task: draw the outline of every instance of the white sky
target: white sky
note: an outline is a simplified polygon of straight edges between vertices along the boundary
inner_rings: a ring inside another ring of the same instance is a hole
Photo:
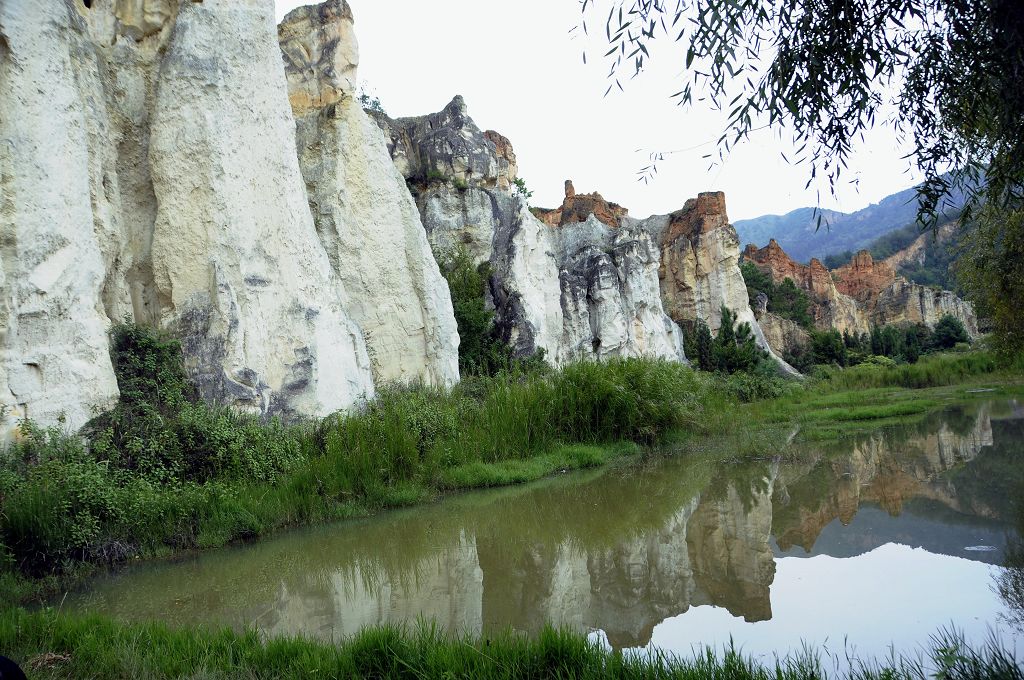
[[[770,130],[759,131],[752,140],[735,149],[725,163],[712,169],[702,156],[712,152],[723,125],[721,114],[707,109],[680,109],[668,98],[678,87],[683,54],[666,40],[648,73],[625,85],[626,91],[603,97],[608,84],[601,43],[588,50],[588,65],[582,64],[582,39],[570,39],[569,31],[579,20],[579,0],[351,0],[361,54],[359,79],[367,82],[392,117],[427,114],[442,109],[456,93],[464,95],[469,113],[481,129],[495,129],[513,141],[521,175],[535,193],[532,204],[547,207],[561,204],[564,180],[572,178],[578,192],[600,191],[606,199],[622,204],[636,217],[673,211],[700,191],[725,190],[731,220],[738,220],[818,204],[817,189],[821,189],[821,206],[853,211],[916,183],[890,130],[872,131],[850,166],[857,185],[844,186],[835,200],[824,185],[804,190],[809,170],[787,164],[779,155],[791,149]],[[647,164],[647,154],[636,149],[661,150],[692,149],[669,157],[659,165],[659,176],[649,185],[638,184],[636,172]],[[279,21],[293,7],[309,3],[298,0],[276,0]],[[600,29],[603,40],[603,18],[593,16]]]

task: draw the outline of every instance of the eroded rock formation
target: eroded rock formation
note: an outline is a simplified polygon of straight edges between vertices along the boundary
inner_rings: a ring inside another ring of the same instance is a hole
[[[592,214],[598,221],[610,227],[619,227],[622,223],[622,219],[628,215],[628,210],[617,204],[606,201],[599,193],[595,192],[588,194],[577,194],[571,180],[565,180],[565,196],[562,206],[555,209],[533,208],[532,211],[537,217],[550,226],[557,227],[583,222]]]
[[[915,324],[920,323],[933,327],[945,315],[949,314],[961,321],[971,337],[978,337],[977,318],[971,305],[950,291],[941,291],[913,283],[898,274],[889,261],[875,262],[868,251],[858,252],[848,264],[831,271],[815,258],[807,266],[793,261],[782,249],[774,239],[761,249],[749,244],[744,251],[744,258],[769,275],[777,284],[788,278],[809,295],[816,327],[823,330],[833,328],[843,332],[866,333],[874,326]],[[772,345],[781,351],[793,347],[787,343],[793,339],[777,335],[772,339],[788,342],[783,346]]]
[[[542,350],[555,365],[582,359],[618,356],[645,356],[684,360],[679,324],[703,319],[716,331],[720,323],[722,305],[732,308],[740,321],[750,323],[761,347],[772,351],[749,305],[739,263],[739,240],[728,221],[723,194],[704,193],[673,214],[640,220],[629,217],[627,210],[596,193],[582,194],[567,180],[563,205],[555,209],[530,209],[513,189],[516,178],[515,155],[508,140],[494,132],[481,132],[466,112],[465,102],[458,96],[441,112],[422,117],[392,120],[378,113],[374,116],[386,135],[392,158],[412,188],[431,244],[440,254],[464,247],[477,263],[490,262],[492,272],[490,298],[496,310],[499,327],[520,355]],[[797,373],[773,354],[785,372]]]
[[[464,247],[477,263],[488,262],[491,269],[490,298],[496,310],[499,329],[521,356],[543,349],[549,361],[556,365],[582,359],[618,356],[645,356],[684,360],[681,332],[663,312],[658,283],[658,248],[645,229],[614,222],[613,215],[625,216],[625,211],[597,199],[578,197],[569,185],[566,202],[574,206],[576,221],[557,220],[563,227],[556,230],[536,217],[513,188],[517,169],[511,143],[498,133],[481,131],[466,112],[465,102],[458,96],[441,112],[423,117],[392,120],[378,113],[374,116],[385,133],[393,160],[413,189],[428,238],[438,254]],[[601,204],[606,212],[607,223],[583,208]]]
[[[423,381],[428,384],[448,386],[458,381],[458,336],[449,292],[432,254],[418,212],[401,175],[393,165],[380,129],[365,113],[355,97],[358,56],[351,11],[345,0],[330,0],[320,5],[300,8],[288,14],[278,29],[296,127],[299,161],[317,231],[331,263],[347,295],[345,307],[362,330],[377,381]]]
[[[350,100],[358,57],[348,5],[340,0],[300,11],[282,29],[283,48],[292,68],[287,80],[270,0],[97,0],[88,4],[66,0],[10,0],[0,4],[0,306],[0,406],[6,435],[19,416],[77,427],[98,407],[106,407],[119,395],[108,355],[108,327],[126,317],[166,328],[182,340],[186,364],[203,397],[261,414],[325,415],[374,394],[372,364],[381,380],[418,380],[447,385],[457,379],[457,340],[450,299],[401,176],[393,170],[381,133]],[[300,145],[297,149],[293,107],[300,120]]]
[[[703,320],[716,333],[721,325],[721,307],[732,309],[740,323],[749,323],[760,346],[769,353],[786,373],[797,375],[796,371],[775,354],[764,335],[750,306],[746,287],[739,265],[740,258],[739,239],[727,216],[724,193],[718,192],[705,192],[685,203],[682,209],[670,215],[650,217],[642,223],[656,238],[661,250],[660,265],[661,290],[667,313],[676,322]]]

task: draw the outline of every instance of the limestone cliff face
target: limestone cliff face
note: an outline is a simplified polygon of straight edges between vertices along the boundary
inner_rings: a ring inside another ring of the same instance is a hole
[[[118,393],[107,349],[107,319],[102,301],[106,269],[101,242],[107,225],[93,215],[96,202],[105,205],[102,159],[93,153],[97,132],[88,104],[98,91],[97,60],[88,38],[86,22],[70,5],[60,1],[10,0],[0,3],[0,418],[4,423],[0,444],[22,416],[52,424],[62,412],[72,425],[82,424],[93,406],[108,406]]]
[[[449,293],[430,254],[417,211],[375,125],[350,101],[358,57],[348,5],[338,0],[298,12],[276,41],[272,0],[93,0],[10,0],[0,4],[0,437],[6,438],[20,417],[76,427],[119,395],[108,355],[108,327],[126,317],[165,328],[181,338],[187,367],[204,398],[265,415],[326,415],[374,394],[373,365],[380,380],[418,380],[447,385],[457,380],[457,338]],[[281,49],[293,67],[286,78]],[[299,117],[300,147],[292,108]]]
[[[676,322],[704,320],[714,333],[721,326],[721,306],[731,309],[740,323],[749,323],[760,346],[768,352],[784,372],[794,375],[799,374],[776,354],[768,342],[750,306],[746,286],[739,267],[740,255],[738,235],[728,219],[723,192],[706,192],[686,202],[681,210],[666,216],[651,217],[643,222],[644,227],[656,237],[661,249],[660,264],[661,291],[667,313]]]
[[[260,412],[323,414],[343,408],[373,390],[363,337],[343,307],[345,297],[315,230],[300,175],[283,67],[274,34],[272,3],[219,1],[182,4],[162,60],[153,109],[149,156],[158,208],[153,232],[152,255],[161,320],[183,338],[187,361],[205,399],[224,401]]]
[[[301,8],[289,13],[278,29],[296,125],[299,160],[317,231],[337,276],[347,292],[346,309],[363,331],[377,381],[420,381],[435,385],[451,385],[458,381],[458,336],[449,292],[433,257],[417,209],[400,174],[391,162],[383,135],[355,99],[358,58],[351,11],[345,0],[330,0],[320,5]]]
[[[793,348],[806,346],[810,341],[810,333],[805,329],[792,321],[766,311],[760,314],[756,313],[759,324],[770,347],[777,352],[782,353]]]
[[[829,272],[816,258],[807,266],[795,262],[772,240],[762,249],[748,244],[743,257],[771,276],[778,283],[789,277],[799,287],[807,292],[813,304],[813,314],[817,328],[864,333],[874,325],[924,324],[932,328],[946,314],[952,315],[963,323],[971,337],[978,337],[977,319],[972,306],[950,291],[939,291],[913,283],[898,274],[890,262],[875,262],[868,251],[861,251],[846,265]]]
[[[554,366],[581,359],[623,356],[649,356],[684,361],[680,329],[664,314],[658,289],[658,247],[644,228],[616,229],[581,208],[574,221],[559,220],[558,230],[539,220],[512,188],[517,167],[510,141],[495,132],[482,132],[468,116],[463,98],[457,97],[441,112],[423,117],[392,120],[378,113],[375,117],[384,132],[392,158],[413,189],[430,243],[440,254],[462,246],[479,262],[491,263],[490,296],[501,332],[521,356],[543,349]],[[577,197],[571,187],[567,202]]]

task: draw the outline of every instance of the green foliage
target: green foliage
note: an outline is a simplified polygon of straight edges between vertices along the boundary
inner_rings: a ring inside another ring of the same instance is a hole
[[[357,98],[360,105],[363,109],[382,115],[386,116],[387,112],[383,106],[379,97],[370,91],[368,83],[361,83],[359,87],[359,91]]]
[[[532,197],[534,192],[528,189],[526,182],[522,177],[518,177],[513,180],[514,191],[515,195],[520,196],[523,200],[528,202]]]
[[[730,374],[742,371],[753,371],[768,358],[764,351],[757,347],[754,335],[749,323],[737,321],[734,313],[723,305],[721,309],[721,326],[712,346],[712,357],[715,370]]]
[[[797,287],[789,277],[785,278],[781,284],[776,285],[768,274],[761,271],[753,262],[743,261],[740,267],[747,288],[750,304],[755,305],[759,294],[764,293],[768,299],[768,310],[780,317],[790,320],[806,329],[813,329],[814,320],[810,312],[810,300],[805,291]]]
[[[30,612],[14,609],[0,613],[0,649],[26,667],[29,661],[50,653],[50,663],[42,664],[32,677],[47,678],[87,677],[102,680],[141,677],[158,679],[190,677],[359,678],[472,678],[484,679],[537,678],[687,680],[719,678],[737,680],[808,680],[827,677],[817,652],[810,650],[768,662],[744,656],[733,644],[720,651],[707,648],[696,649],[691,659],[660,654],[626,654],[610,650],[583,633],[546,627],[533,637],[508,632],[483,637],[442,631],[436,624],[422,623],[412,629],[394,626],[369,628],[339,643],[302,638],[265,638],[257,633],[170,627],[162,624],[122,624],[96,616],[77,617],[53,611]],[[951,680],[961,678],[1021,680],[1024,675],[1012,651],[994,642],[972,649],[959,634],[941,633],[936,636],[924,662],[917,653],[905,658],[896,653],[884,660],[852,659],[863,680],[927,677],[926,669],[940,669],[939,677]]]
[[[489,263],[484,262],[475,267],[468,250],[461,246],[449,252],[436,254],[440,269],[449,286],[460,339],[459,357],[460,371],[463,376],[484,375],[495,375],[501,372],[518,373],[547,370],[543,352],[539,352],[529,357],[516,357],[511,347],[500,338],[494,324],[495,314],[488,307],[486,297],[491,275]]]
[[[1005,211],[991,206],[984,209],[964,237],[964,252],[958,263],[958,274],[976,307],[980,318],[987,319],[991,325],[993,338],[998,349],[1012,354],[1024,350],[1024,291],[1024,207],[1019,200],[1016,205]]]
[[[776,375],[772,375],[762,372],[740,372],[727,376],[724,380],[724,388],[726,392],[738,401],[745,403],[782,397],[800,389],[799,385],[795,381],[786,379]]]
[[[703,371],[715,371],[716,367],[713,350],[714,346],[714,338],[706,322],[702,319],[698,319],[695,323],[691,324],[684,333],[684,350],[686,355],[695,367]]]
[[[448,181],[448,177],[442,172],[432,167],[431,167],[426,170],[425,177],[426,184],[441,183],[445,183]]]
[[[708,397],[708,385],[688,368],[675,363],[634,359],[572,365],[559,372],[528,370],[472,377],[450,391],[422,386],[381,388],[376,400],[355,411],[301,427],[285,427],[276,422],[262,423],[226,410],[196,404],[168,387],[182,377],[173,364],[180,356],[167,339],[135,326],[115,331],[142,342],[113,344],[125,351],[115,364],[130,369],[118,377],[127,385],[140,384],[132,399],[94,421],[91,442],[63,431],[24,424],[22,440],[0,456],[0,588],[9,592],[11,577],[73,573],[80,564],[118,562],[140,555],[213,546],[251,538],[292,524],[335,519],[368,509],[419,502],[439,490],[467,485],[522,481],[567,467],[600,464],[624,449],[621,442],[655,443],[671,431],[697,428]],[[130,416],[141,403],[160,418],[139,424]],[[144,348],[154,348],[158,361]]]
[[[961,354],[939,354],[927,355],[915,364],[899,364],[883,357],[872,357],[860,365],[844,369],[833,367],[819,367],[815,374],[831,388],[840,389],[855,389],[881,387],[900,387],[917,389],[957,384],[973,376],[984,375],[994,373],[1004,365],[993,354],[985,352],[970,352]]]
[[[179,343],[158,331],[126,322],[112,330],[111,355],[121,394],[120,402],[110,411],[94,418],[84,430],[91,440],[90,452],[93,457],[117,470],[131,471],[156,482],[201,481],[214,476],[263,481],[272,481],[302,457],[296,434],[275,420],[265,423],[227,408],[207,405],[198,401],[185,376]]]
[[[937,349],[952,349],[957,345],[963,343],[969,343],[969,337],[965,328],[961,321],[951,315],[944,315],[936,325],[932,333],[930,340],[930,344]]]
[[[828,331],[811,331],[811,355],[812,363],[818,365],[828,365],[847,366],[849,362],[847,347],[843,337],[837,330],[833,329]]]
[[[829,331],[811,331],[808,346],[794,348],[785,354],[784,359],[803,373],[811,373],[815,366],[835,366],[840,367],[855,366],[864,362],[878,364],[884,360],[885,365],[894,365],[898,363],[916,363],[921,357],[933,352],[947,350],[960,346],[964,351],[969,349],[970,339],[962,323],[954,317],[946,314],[933,330],[923,325],[872,327],[870,334],[840,333],[834,329]]]

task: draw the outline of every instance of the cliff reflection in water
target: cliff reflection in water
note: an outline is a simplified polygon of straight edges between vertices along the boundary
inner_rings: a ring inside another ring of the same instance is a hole
[[[258,545],[201,556],[189,562],[138,569],[100,582],[70,605],[129,619],[160,619],[182,624],[205,622],[253,625],[270,634],[310,634],[337,639],[374,624],[412,622],[422,616],[454,630],[537,630],[546,623],[603,630],[614,647],[647,645],[655,625],[699,605],[714,605],[750,622],[772,619],[771,591],[778,554],[855,556],[891,541],[976,560],[999,561],[1000,552],[963,552],[980,539],[1001,548],[1013,512],[1006,492],[991,488],[992,477],[1012,463],[1024,434],[1011,406],[982,404],[847,442],[795,450],[797,463],[768,462],[728,467],[695,459],[660,459],[642,466],[567,476],[527,487],[453,497],[431,506],[292,535]],[[878,520],[899,515],[899,522]]]

